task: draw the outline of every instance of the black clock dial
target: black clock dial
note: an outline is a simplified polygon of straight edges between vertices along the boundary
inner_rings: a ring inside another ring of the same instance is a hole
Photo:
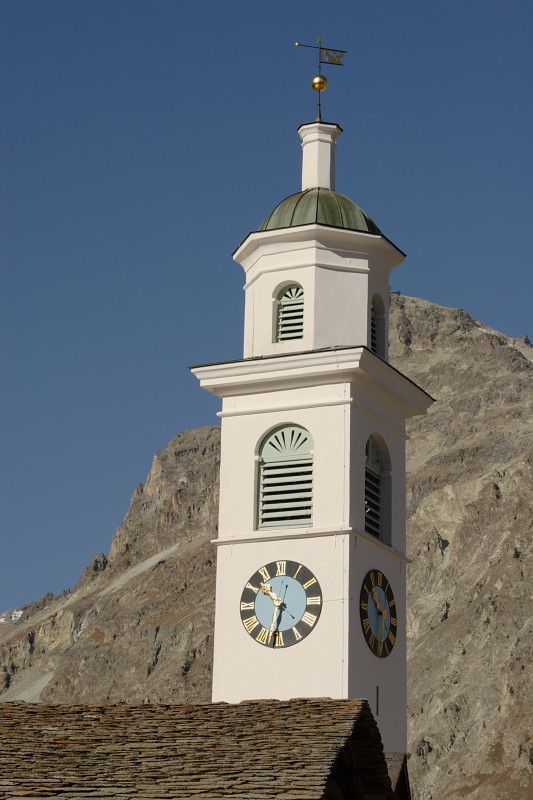
[[[320,616],[323,601],[320,585],[317,579],[309,569],[299,562],[282,560],[268,563],[257,570],[246,584],[241,594],[240,609],[241,620],[246,631],[254,640],[265,647],[278,648],[286,648],[303,640],[314,628]]]
[[[375,569],[368,572],[363,581],[360,594],[360,616],[364,637],[369,647],[376,656],[381,658],[390,655],[396,641],[397,631],[397,621],[396,602],[388,580],[381,571]]]

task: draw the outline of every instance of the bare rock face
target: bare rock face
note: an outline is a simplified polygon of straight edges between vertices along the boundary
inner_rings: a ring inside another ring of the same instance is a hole
[[[426,417],[411,421],[408,449],[408,554],[412,559],[408,584],[410,772],[419,800],[431,800],[438,797],[517,798],[531,797],[530,766],[533,761],[533,744],[530,707],[533,617],[531,571],[533,510],[533,347],[493,331],[459,310],[441,308],[420,300],[394,297],[393,301],[395,333],[391,337],[391,361],[437,399]]]
[[[409,574],[409,697],[410,773],[416,799],[518,800],[529,796],[533,745],[526,692],[531,685],[533,607],[530,571],[533,516],[533,349],[527,339],[512,340],[472,319],[466,312],[441,307],[417,299],[392,296],[390,336],[392,364],[434,396],[437,401],[426,417],[411,421],[408,448],[408,554],[413,560]],[[4,675],[0,698],[53,702],[177,702],[210,700],[214,591],[214,549],[209,541],[216,536],[218,493],[219,429],[204,428],[178,435],[155,459],[146,483],[137,488],[124,523],[116,532],[109,555],[97,555],[74,589],[59,597],[48,595],[2,624],[0,631],[0,663]]]

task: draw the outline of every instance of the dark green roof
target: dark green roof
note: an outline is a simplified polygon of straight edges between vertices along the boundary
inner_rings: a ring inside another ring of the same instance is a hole
[[[323,188],[312,188],[290,196],[283,200],[263,223],[258,230],[263,231],[309,224],[318,224],[376,234],[381,234],[380,230],[373,220],[358,206],[347,197],[329,189]]]

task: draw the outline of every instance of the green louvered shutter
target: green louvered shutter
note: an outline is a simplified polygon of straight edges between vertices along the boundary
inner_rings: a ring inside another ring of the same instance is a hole
[[[381,537],[381,519],[382,489],[381,485],[382,481],[382,464],[380,451],[372,436],[367,440],[366,451],[365,476],[365,532],[377,537]]]
[[[277,342],[293,339],[303,339],[304,292],[300,285],[292,285],[284,289],[278,298],[276,340]]]
[[[371,308],[370,331],[370,348],[372,352],[377,354],[378,349],[377,342],[377,324],[376,311],[373,303]]]
[[[290,527],[312,525],[313,459],[311,453],[312,439],[308,431],[298,426],[286,426],[269,435],[261,448],[259,492],[258,527]]]

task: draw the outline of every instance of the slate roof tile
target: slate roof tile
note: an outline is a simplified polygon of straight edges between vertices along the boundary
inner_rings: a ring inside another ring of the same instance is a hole
[[[108,706],[26,704],[21,702],[0,704],[0,800],[45,797],[66,800],[128,800],[132,798],[190,800],[391,800],[391,786],[378,729],[365,701],[318,699],[252,701],[239,704]]]

